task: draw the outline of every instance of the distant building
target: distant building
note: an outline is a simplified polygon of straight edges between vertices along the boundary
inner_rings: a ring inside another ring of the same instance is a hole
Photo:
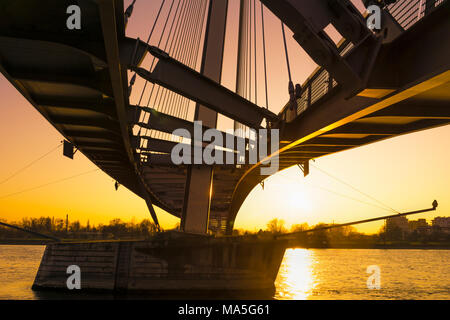
[[[436,217],[432,222],[432,226],[435,226],[447,228],[450,227],[450,217]]]
[[[409,227],[408,220],[406,217],[402,216],[398,217],[396,217],[387,219],[386,224],[387,229],[394,227],[396,227],[400,228],[403,232],[407,232],[409,231]]]
[[[386,219],[386,233],[390,235],[394,234],[398,234],[399,235],[394,236],[398,239],[404,239],[405,235],[409,233],[409,229],[408,220],[407,218],[403,216],[398,216],[400,217],[397,217]],[[399,233],[395,230],[399,230],[400,234]]]
[[[409,231],[413,232],[417,230],[417,231],[429,229],[429,225],[426,220],[427,219],[417,219],[419,220],[414,220],[408,221]]]
[[[441,231],[441,232],[450,233],[450,217],[436,217],[436,218],[432,220],[432,225],[433,229]]]
[[[450,235],[450,217],[437,217],[431,221],[431,225],[424,219],[413,220],[409,221],[406,217],[402,216],[394,217],[395,218],[386,219],[386,236],[394,240],[405,240],[409,234],[415,233],[423,236],[426,235],[430,235],[434,233],[440,234],[444,233],[445,234]]]

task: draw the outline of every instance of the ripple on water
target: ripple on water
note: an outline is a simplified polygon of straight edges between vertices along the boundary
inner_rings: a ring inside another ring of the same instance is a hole
[[[315,299],[450,299],[450,250],[393,250],[335,249],[288,249],[286,253],[279,271],[276,283],[275,299],[294,299],[298,300]],[[0,245],[0,299],[12,299],[25,300],[45,298],[52,298],[48,295],[36,295],[31,289],[45,246],[6,246]],[[369,276],[366,272],[369,265],[376,265],[380,267],[381,273],[381,290],[368,290],[366,283]],[[82,298],[95,299],[95,296],[86,296]],[[53,298],[64,298],[58,295]]]
[[[275,295],[275,299],[446,299],[450,299],[450,250],[405,250],[343,249],[291,249],[287,250],[276,281],[277,291]],[[381,288],[377,290],[369,290],[366,283],[370,274],[366,273],[367,267],[373,265],[380,266],[381,276]]]

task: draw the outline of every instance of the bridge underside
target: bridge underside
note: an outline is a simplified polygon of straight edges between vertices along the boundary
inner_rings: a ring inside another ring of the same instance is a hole
[[[24,1],[18,0],[2,6],[0,26],[0,69],[3,74],[17,89],[65,138],[71,142],[96,165],[111,177],[142,198],[149,199],[156,205],[166,210],[171,209],[154,194],[144,187],[133,162],[127,125],[124,132],[124,125],[128,119],[124,117],[123,103],[127,86],[126,69],[120,70],[120,53],[117,46],[116,50],[111,50],[111,42],[119,43],[117,34],[122,34],[121,38],[125,43],[122,55],[129,49],[124,38],[123,5],[122,1],[83,1],[80,5],[83,15],[81,30],[68,30],[66,26],[66,8],[73,3],[69,1]],[[105,18],[109,12],[114,23]],[[121,87],[116,86],[121,83]]]
[[[188,166],[175,166],[170,161],[171,141],[151,138],[136,139],[131,131],[135,125],[170,134],[174,129],[183,128],[193,131],[191,122],[152,110],[130,105],[127,94],[129,58],[137,41],[125,37],[122,1],[90,0],[80,1],[84,18],[82,29],[75,31],[66,29],[65,11],[70,1],[32,1],[16,0],[2,7],[0,26],[0,71],[47,120],[97,166],[114,179],[145,200],[150,206],[155,205],[178,217],[182,215]],[[440,8],[410,28],[394,41],[382,46],[365,90],[350,99],[337,82],[326,86],[328,92],[311,103],[305,108],[303,98],[297,101],[300,110],[291,111],[287,107],[280,112],[279,118],[286,120],[282,128],[279,158],[280,170],[317,158],[393,137],[450,123],[450,74],[449,69],[450,43],[441,39],[450,33],[450,2],[446,1]],[[239,208],[253,188],[267,177],[260,175],[260,165],[227,166],[214,166],[210,221],[210,230],[231,232]],[[246,105],[249,111],[264,117],[260,109],[217,87],[218,93]],[[140,118],[148,116],[149,122],[140,123],[136,116],[137,112]],[[236,115],[234,110],[227,115]]]
[[[104,172],[140,197],[178,217],[182,215],[188,166],[174,166],[168,159],[173,142],[148,138],[144,148],[131,131],[135,125],[162,132],[172,133],[174,129],[185,128],[193,132],[193,124],[186,120],[159,113],[153,109],[147,109],[130,105],[126,94],[128,82],[126,68],[132,65],[130,60],[137,40],[126,38],[123,17],[123,0],[105,1],[88,0],[79,3],[83,16],[81,30],[67,30],[65,12],[71,1],[25,1],[17,0],[1,7],[0,36],[0,71],[33,106],[69,141],[82,153]],[[230,205],[234,186],[245,171],[245,167],[217,166],[214,171],[214,196],[211,203],[210,229],[224,229]],[[136,119],[145,116],[147,110],[152,119],[146,123],[141,123]],[[144,49],[139,48],[136,60],[143,61]],[[249,114],[254,118],[257,113]]]
[[[319,68],[306,84],[305,96],[297,100],[298,110],[290,110],[288,103],[279,115],[287,122],[282,130],[280,151],[272,156],[278,156],[280,171],[299,164],[306,164],[310,160],[405,134],[450,124],[450,44],[440,42],[442,35],[450,33],[450,6],[447,0],[439,8],[405,31],[393,42],[383,45],[374,64],[373,70],[367,82],[367,88],[352,98],[348,98],[340,86],[323,68]],[[240,207],[251,190],[267,177],[260,175],[260,163],[247,170],[238,183],[234,191],[228,226],[228,232],[232,230],[235,218]]]

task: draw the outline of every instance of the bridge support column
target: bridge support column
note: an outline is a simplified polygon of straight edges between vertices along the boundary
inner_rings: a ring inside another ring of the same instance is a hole
[[[189,167],[187,176],[181,226],[183,231],[191,233],[205,234],[208,230],[208,226],[212,191],[213,175],[213,169],[205,167],[195,168]],[[225,36],[228,5],[228,0],[217,0],[215,1],[210,1],[201,69],[202,74],[219,83],[221,81]],[[203,125],[213,128],[217,127],[217,112],[198,104],[196,105],[195,121],[202,121]]]

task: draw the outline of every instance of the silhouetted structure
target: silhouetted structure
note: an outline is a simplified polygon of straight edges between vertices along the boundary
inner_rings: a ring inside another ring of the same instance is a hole
[[[389,138],[450,123],[449,92],[450,42],[441,40],[450,31],[449,2],[440,0],[384,2],[381,31],[369,29],[365,18],[349,0],[335,1],[261,0],[263,4],[293,32],[296,41],[320,67],[296,91],[291,80],[291,99],[278,115],[252,101],[252,86],[247,68],[253,62],[248,49],[255,44],[247,33],[256,9],[249,1],[241,0],[240,9],[236,93],[220,85],[227,17],[228,1],[198,1],[193,8],[193,1],[172,2],[166,21],[175,44],[164,49],[126,36],[125,29],[131,18],[132,6],[125,11],[123,0],[88,0],[79,2],[82,14],[81,29],[67,29],[66,1],[29,1],[15,0],[0,6],[0,71],[35,108],[69,141],[96,165],[116,181],[146,201],[155,225],[159,227],[154,205],[181,219],[181,228],[187,238],[193,233],[200,235],[207,247],[203,251],[210,267],[216,254],[222,257],[206,273],[213,278],[230,267],[230,276],[237,276],[242,270],[253,270],[257,259],[264,259],[260,243],[248,243],[256,249],[247,259],[239,255],[241,245],[207,237],[209,231],[231,235],[238,211],[251,190],[266,178],[259,170],[267,165],[262,162],[227,165],[217,164],[174,165],[170,155],[175,145],[170,134],[177,129],[184,129],[192,135],[195,129],[192,120],[202,120],[206,129],[214,129],[215,135],[245,145],[247,150],[261,139],[217,131],[216,126],[218,113],[235,120],[235,128],[258,129],[265,123],[268,128],[280,130],[280,149],[268,156],[282,170],[299,164],[307,175],[309,160]],[[167,243],[174,244],[172,235],[166,234],[167,240],[143,244],[85,245],[73,246],[73,256],[65,262],[77,262],[76,256],[90,250],[111,254],[114,276],[104,283],[108,289],[137,288],[133,282],[142,279],[123,276],[138,271],[129,261],[143,258],[133,249],[144,245],[147,255],[155,245],[168,250]],[[137,75],[168,96],[162,103],[132,104],[129,99]],[[37,287],[56,286],[52,278],[61,280],[60,269],[54,268],[52,252],[71,250],[69,245],[48,246],[37,280]],[[279,265],[284,249],[275,242],[269,245],[272,259],[266,270],[275,270]],[[273,281],[277,273],[260,274],[259,282],[240,283],[240,288],[263,288]],[[345,38],[336,45],[323,30],[331,24]],[[243,155],[236,146],[228,150],[217,148],[213,151],[237,160]],[[185,273],[200,277],[206,264],[198,264]],[[144,69],[142,63],[147,55],[154,59],[153,68]],[[194,118],[188,119],[186,106],[195,102]],[[192,140],[188,146],[193,156],[198,141]],[[227,279],[221,278],[216,287],[227,287]],[[168,284],[181,274],[169,272]],[[199,71],[194,57],[202,51]],[[289,58],[286,50],[287,69],[291,79]],[[164,272],[174,270],[160,262]],[[128,71],[136,72],[129,82]],[[253,252],[244,246],[241,252]],[[215,254],[214,245],[220,248]]]

